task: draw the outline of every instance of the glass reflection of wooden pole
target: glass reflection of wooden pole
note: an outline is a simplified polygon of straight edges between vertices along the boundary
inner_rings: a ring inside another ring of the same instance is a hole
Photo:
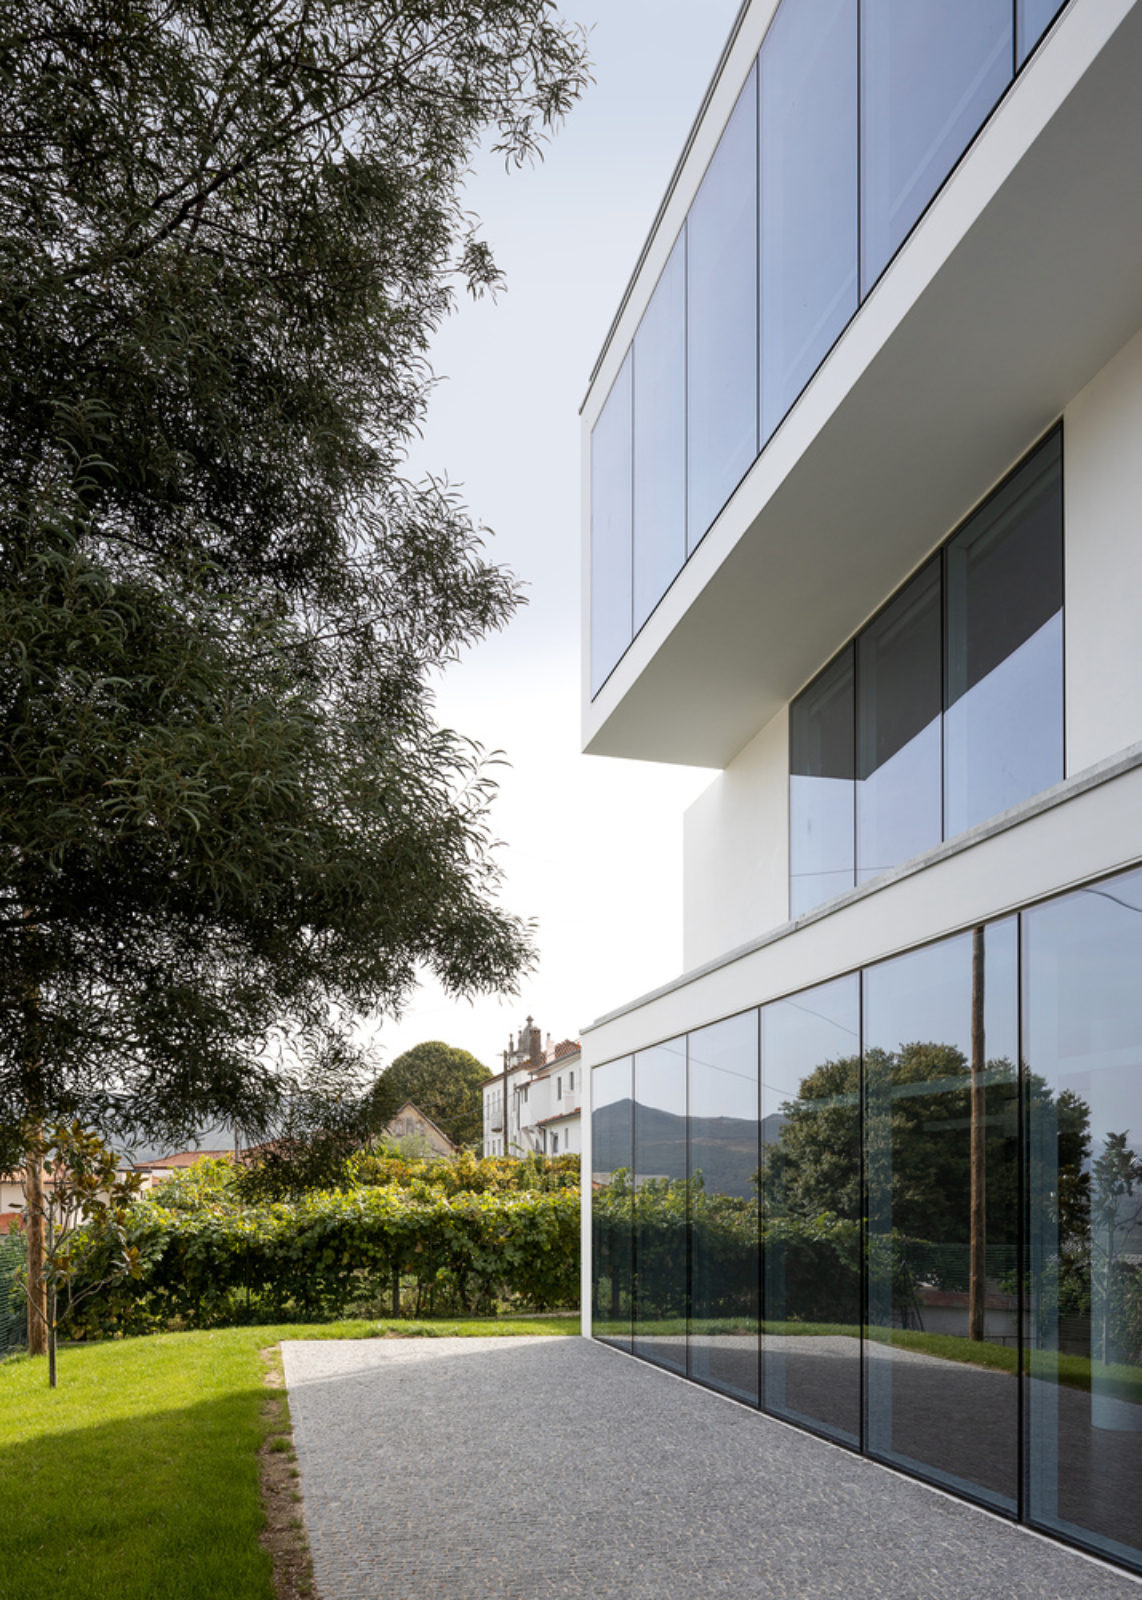
[[[986,1264],[986,1128],[984,1003],[985,997],[984,952],[984,929],[979,925],[973,931],[972,958],[970,1127],[970,1256],[969,1279],[969,1338],[981,1342],[985,1336]]]

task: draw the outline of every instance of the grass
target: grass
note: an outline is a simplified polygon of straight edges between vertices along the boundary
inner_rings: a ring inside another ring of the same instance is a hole
[[[264,1520],[259,1492],[258,1450],[277,1429],[266,1417],[261,1349],[287,1339],[577,1333],[577,1316],[494,1321],[368,1322],[235,1328],[66,1347],[60,1351],[60,1387],[48,1390],[45,1359],[17,1356],[0,1364],[0,1600],[274,1600],[270,1558],[258,1543]]]

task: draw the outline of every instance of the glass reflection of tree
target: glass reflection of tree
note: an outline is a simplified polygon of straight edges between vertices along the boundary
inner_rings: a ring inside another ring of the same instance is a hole
[[[994,1266],[993,1276],[1015,1270],[1017,1165],[1014,1156],[1016,1069],[1008,1059],[986,1059],[980,1030],[973,1030],[973,1062],[953,1045],[917,1040],[892,1051],[870,1048],[864,1059],[867,1099],[865,1132],[867,1176],[875,1213],[888,1224],[893,1242],[893,1296],[902,1311],[911,1297],[908,1284],[918,1275],[942,1288],[968,1290],[973,1337],[982,1338],[988,1259]],[[797,1098],[781,1106],[785,1122],[776,1145],[766,1155],[765,1196],[769,1212],[806,1223],[826,1215],[859,1223],[861,1216],[861,1059],[855,1055],[823,1063],[802,1080]]]
[[[1097,1347],[1102,1363],[1128,1358],[1133,1352],[1122,1349],[1123,1343],[1132,1344],[1135,1330],[1125,1325],[1118,1306],[1124,1291],[1137,1286],[1138,1270],[1119,1259],[1118,1243],[1142,1223],[1142,1195],[1135,1192],[1142,1183],[1142,1161],[1127,1144],[1128,1132],[1106,1134],[1103,1151],[1092,1164],[1090,1177],[1092,1357]]]

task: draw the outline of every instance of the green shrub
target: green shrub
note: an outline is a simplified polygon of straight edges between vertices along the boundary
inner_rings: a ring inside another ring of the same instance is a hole
[[[362,1306],[396,1306],[413,1314],[483,1314],[505,1307],[540,1311],[577,1302],[579,1275],[579,1196],[564,1180],[570,1169],[531,1169],[535,1187],[492,1188],[500,1173],[483,1173],[489,1188],[445,1191],[455,1181],[437,1172],[438,1163],[411,1163],[429,1169],[400,1187],[361,1184],[353,1190],[316,1192],[297,1200],[244,1206],[226,1183],[181,1181],[167,1205],[168,1185],[134,1208],[128,1238],[140,1253],[141,1279],[92,1297],[70,1334],[76,1337],[145,1332],[171,1327],[207,1327],[245,1321],[330,1319]],[[85,1242],[84,1270],[96,1278],[109,1243],[93,1233]]]

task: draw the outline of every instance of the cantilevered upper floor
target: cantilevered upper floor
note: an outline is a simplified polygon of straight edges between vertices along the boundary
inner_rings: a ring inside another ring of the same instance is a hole
[[[585,405],[584,745],[590,752],[725,768],[949,538],[1142,324],[1142,5],[1133,0],[854,0],[753,0],[743,11],[594,374]]]

